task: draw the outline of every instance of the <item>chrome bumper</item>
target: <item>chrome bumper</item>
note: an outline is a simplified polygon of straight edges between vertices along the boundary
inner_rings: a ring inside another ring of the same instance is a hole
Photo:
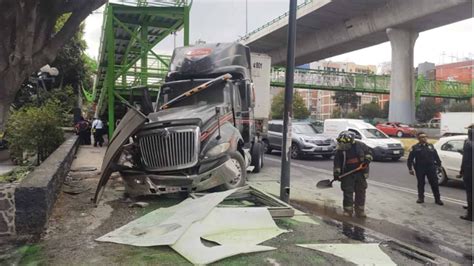
[[[131,196],[148,195],[157,195],[182,192],[202,191],[210,189],[223,184],[231,180],[238,172],[238,170],[231,160],[228,160],[212,170],[196,175],[165,175],[144,173],[136,170],[130,170],[120,171],[125,184],[126,190]]]

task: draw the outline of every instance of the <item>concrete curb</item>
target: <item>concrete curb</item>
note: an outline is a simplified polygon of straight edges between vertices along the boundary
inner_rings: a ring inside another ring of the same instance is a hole
[[[27,235],[37,235],[41,234],[46,226],[56,200],[66,175],[68,172],[78,147],[78,137],[74,135],[70,137],[39,166],[24,179],[15,189],[15,231],[18,236]]]

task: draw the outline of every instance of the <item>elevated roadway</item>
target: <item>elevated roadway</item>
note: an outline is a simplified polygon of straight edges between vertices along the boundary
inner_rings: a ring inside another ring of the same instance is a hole
[[[298,6],[295,60],[296,64],[300,65],[390,41],[392,48],[392,71],[390,83],[390,101],[389,120],[410,123],[415,122],[415,107],[416,95],[415,82],[413,78],[413,50],[418,33],[444,25],[467,19],[472,17],[472,0],[418,0],[414,1],[404,0],[314,0],[305,2]],[[272,57],[272,65],[285,65],[288,22],[287,13],[243,37],[240,41],[247,45],[255,52],[266,53]]]

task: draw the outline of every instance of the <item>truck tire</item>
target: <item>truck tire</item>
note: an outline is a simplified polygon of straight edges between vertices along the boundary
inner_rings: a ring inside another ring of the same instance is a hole
[[[402,131],[397,131],[396,135],[398,138],[402,138],[404,135]]]
[[[256,142],[253,146],[251,156],[252,156],[251,165],[254,166],[253,173],[259,173],[261,169],[263,166],[263,143],[259,142]]]
[[[270,144],[268,140],[266,139],[264,139],[263,142],[264,148],[264,152],[267,154],[271,154],[272,150],[272,147],[271,149]]]
[[[219,190],[227,190],[232,189],[243,186],[246,182],[247,178],[247,174],[245,165],[245,161],[243,157],[238,151],[235,151],[230,153],[230,160],[232,160],[238,169],[239,173],[229,181],[225,183],[218,187]]]

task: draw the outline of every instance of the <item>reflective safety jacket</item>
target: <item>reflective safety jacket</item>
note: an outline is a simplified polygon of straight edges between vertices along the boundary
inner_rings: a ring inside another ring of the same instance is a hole
[[[352,144],[350,149],[346,150],[341,149],[339,146],[336,150],[334,161],[334,176],[336,177],[343,174],[356,168],[365,161],[369,162],[373,160],[372,154],[367,146],[361,142],[357,141],[353,144]],[[367,168],[361,172],[363,172],[365,177],[368,178],[369,168]]]

